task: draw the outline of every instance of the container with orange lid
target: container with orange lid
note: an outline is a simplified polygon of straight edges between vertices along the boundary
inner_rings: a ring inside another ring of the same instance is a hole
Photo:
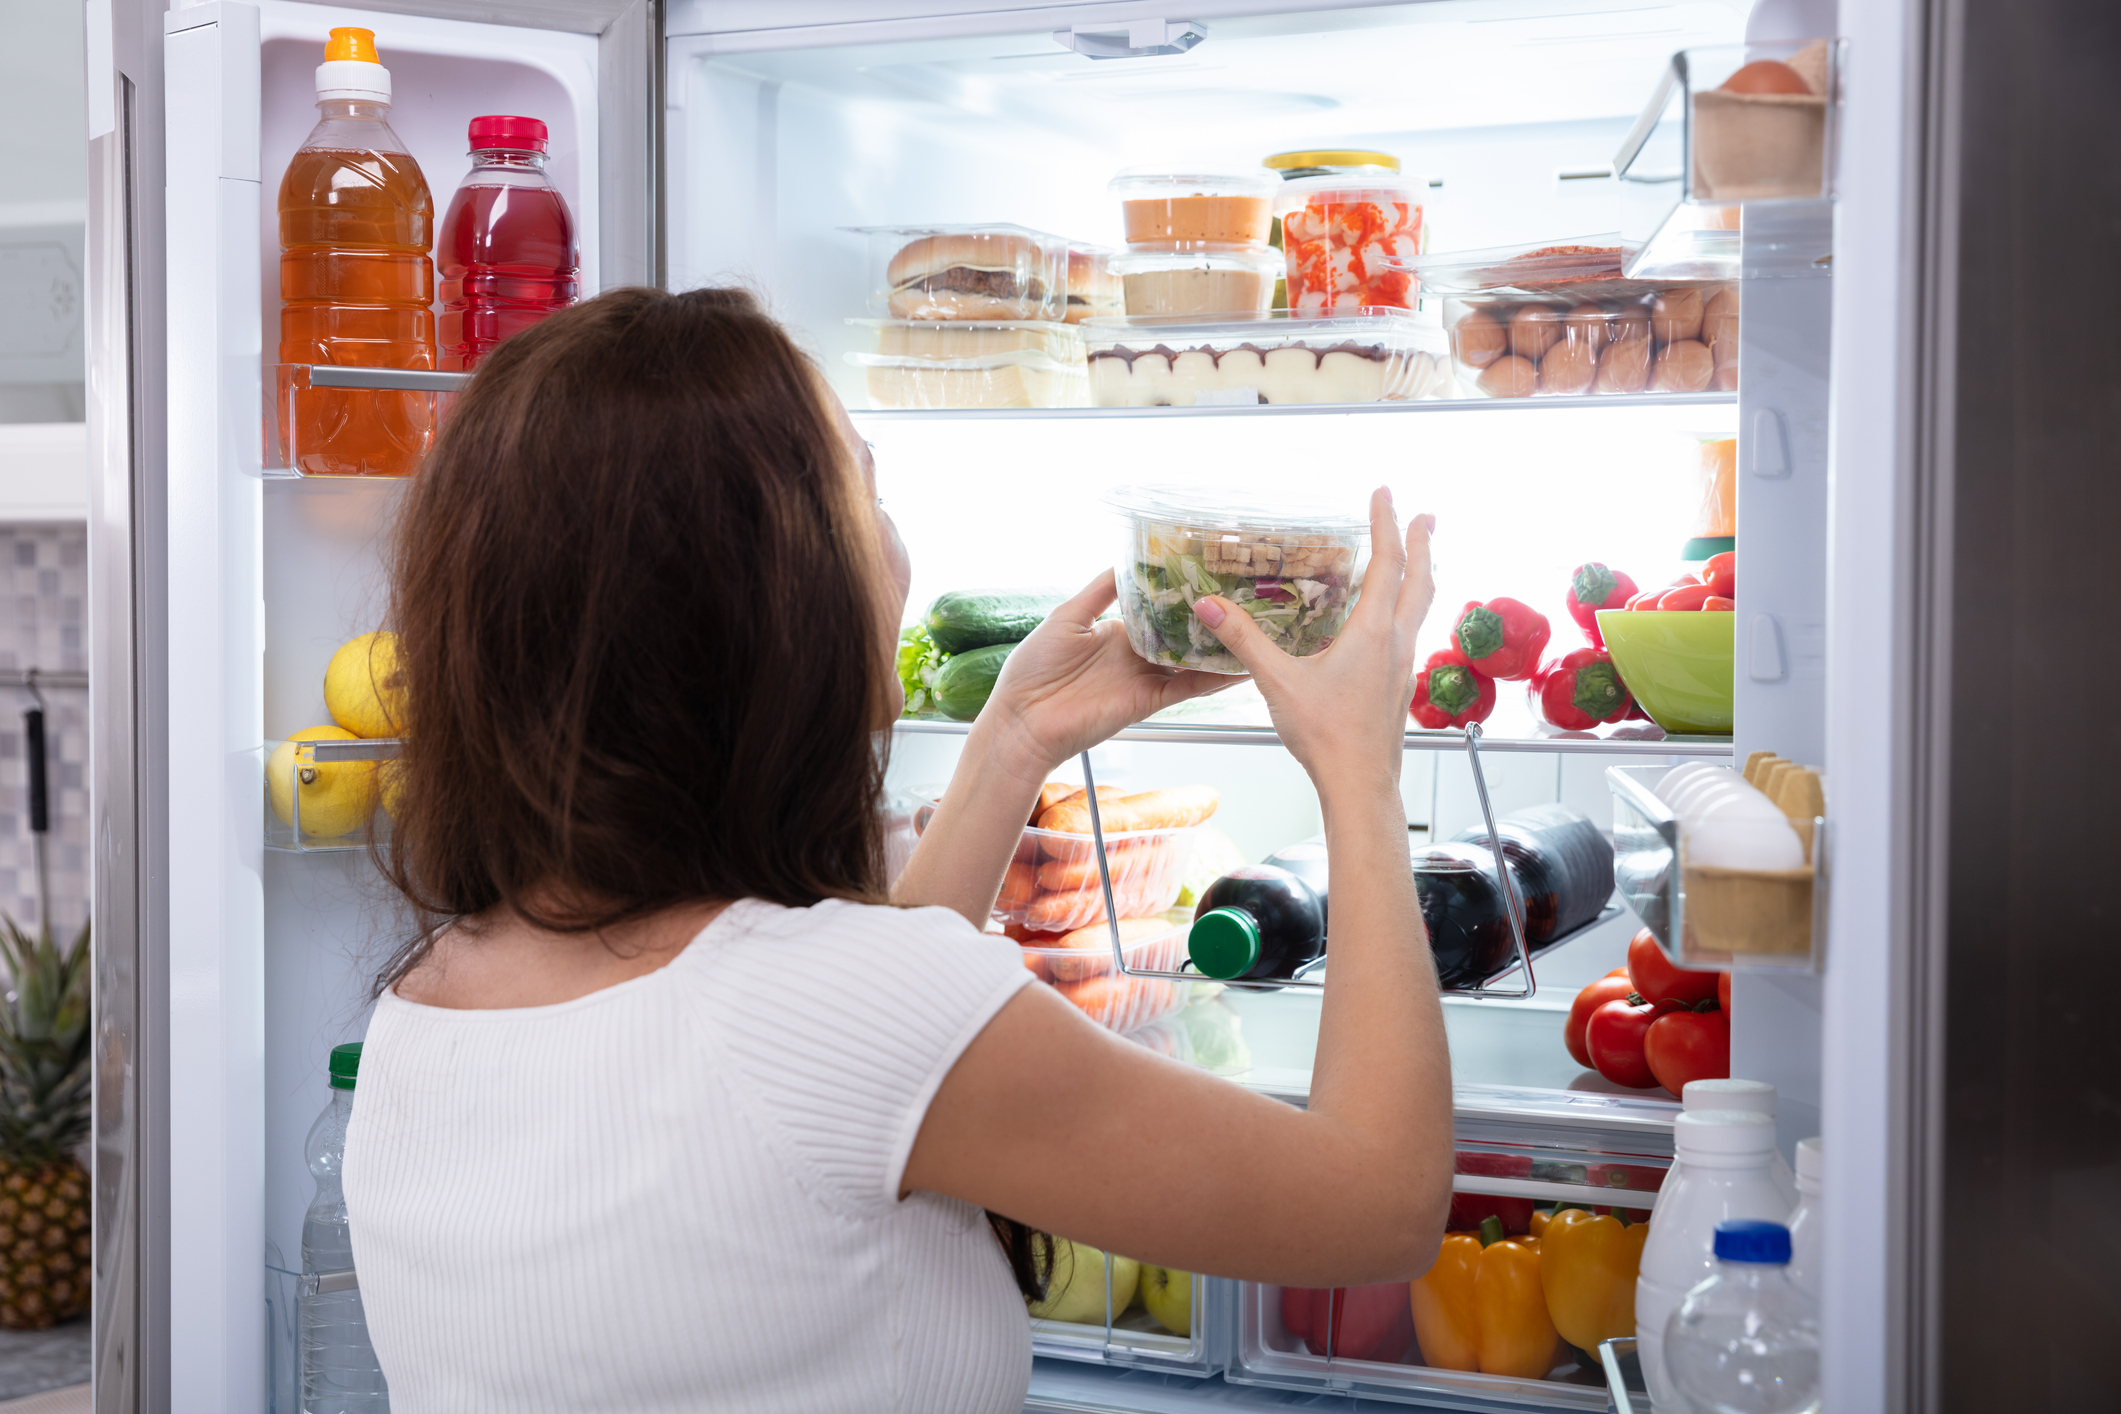
[[[1186,172],[1131,167],[1114,178],[1107,189],[1121,201],[1127,243],[1172,241],[1264,245],[1270,232],[1275,179],[1266,171]]]
[[[1343,312],[1368,307],[1414,308],[1420,287],[1402,262],[1420,255],[1424,246],[1426,181],[1400,176],[1398,158],[1378,151],[1294,151],[1266,158],[1265,165],[1285,177],[1275,201],[1286,265],[1287,307],[1297,313]]]

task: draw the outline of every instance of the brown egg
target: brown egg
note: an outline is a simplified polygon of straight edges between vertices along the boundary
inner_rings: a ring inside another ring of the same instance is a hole
[[[1665,291],[1654,300],[1650,314],[1651,331],[1659,346],[1682,340],[1694,340],[1699,337],[1704,316],[1704,306],[1700,291],[1692,286]]]
[[[1740,295],[1736,287],[1726,287],[1709,298],[1704,308],[1703,326],[1699,338],[1713,347],[1727,340],[1735,347],[1739,330]]]
[[[1478,369],[1487,367],[1503,354],[1507,345],[1507,336],[1500,322],[1486,309],[1474,309],[1461,318],[1453,329],[1455,356],[1461,364]]]
[[[1722,86],[1723,91],[1739,94],[1782,94],[1805,95],[1813,91],[1796,69],[1785,63],[1765,59],[1748,63],[1736,71]]]
[[[1527,304],[1519,307],[1509,318],[1510,349],[1514,355],[1537,362],[1561,337],[1561,316],[1553,307],[1539,304]]]
[[[1534,393],[1537,385],[1537,375],[1534,363],[1526,358],[1515,356],[1504,356],[1496,360],[1485,369],[1478,380],[1478,387],[1490,396],[1501,398],[1528,397]]]
[[[1650,340],[1646,336],[1622,340],[1609,345],[1600,357],[1593,391],[1602,394],[1642,392],[1647,385],[1650,369],[1652,348]]]
[[[1650,324],[1647,310],[1642,307],[1631,307],[1623,309],[1611,318],[1608,328],[1608,337],[1611,342],[1621,342],[1633,339],[1648,340],[1650,333]]]
[[[1570,341],[1586,341],[1595,352],[1612,338],[1606,311],[1598,304],[1585,302],[1572,307],[1563,317],[1564,337]]]
[[[1696,392],[1707,388],[1714,373],[1714,361],[1708,347],[1697,340],[1675,341],[1658,352],[1652,373],[1651,390],[1657,392]]]
[[[1569,338],[1556,345],[1539,361],[1537,393],[1544,395],[1575,395],[1589,393],[1595,377],[1597,361],[1597,345],[1585,339]]]

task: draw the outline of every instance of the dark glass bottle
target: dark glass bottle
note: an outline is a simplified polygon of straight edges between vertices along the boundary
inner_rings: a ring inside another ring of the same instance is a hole
[[[1196,968],[1205,976],[1226,980],[1285,979],[1321,955],[1325,947],[1325,910],[1317,893],[1294,872],[1270,865],[1248,865],[1218,878],[1200,897],[1189,941],[1189,951]]]

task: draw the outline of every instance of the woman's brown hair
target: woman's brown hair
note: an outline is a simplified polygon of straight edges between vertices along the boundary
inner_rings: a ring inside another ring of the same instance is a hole
[[[876,731],[890,709],[890,627],[875,516],[811,363],[745,291],[621,289],[556,314],[497,347],[457,402],[405,501],[394,542],[389,619],[397,635],[403,751],[385,781],[394,828],[381,864],[426,925],[385,964],[378,993],[421,964],[439,927],[498,909],[555,932],[594,932],[681,903],[754,897],[797,908],[828,898],[883,902],[882,800],[885,751]],[[1021,1224],[993,1219],[1021,1287],[1036,1295],[1050,1258]]]

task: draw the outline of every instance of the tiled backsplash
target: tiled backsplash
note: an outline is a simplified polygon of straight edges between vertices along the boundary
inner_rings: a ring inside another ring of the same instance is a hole
[[[66,525],[0,525],[0,671],[17,672],[33,667],[50,672],[82,672],[88,667],[85,527]],[[88,910],[88,695],[85,689],[60,689],[43,686],[49,800],[48,866],[54,928],[65,939],[85,920]],[[34,852],[28,812],[28,778],[22,712],[32,704],[27,691],[0,688],[0,909],[33,930],[39,920]]]

